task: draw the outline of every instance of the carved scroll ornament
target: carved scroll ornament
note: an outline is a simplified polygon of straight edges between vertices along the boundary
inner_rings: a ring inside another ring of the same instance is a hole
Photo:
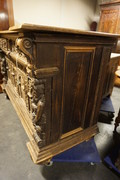
[[[32,45],[32,40],[29,38],[19,38],[17,39],[16,40],[16,47],[27,56],[28,59],[29,57],[29,60],[33,60],[32,51],[33,43]]]

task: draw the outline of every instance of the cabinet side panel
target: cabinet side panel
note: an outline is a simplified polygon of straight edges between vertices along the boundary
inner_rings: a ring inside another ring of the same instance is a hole
[[[62,75],[59,75],[55,76],[51,79],[53,80],[52,83],[52,103],[51,101],[52,107],[52,113],[51,128],[51,143],[58,141],[60,134],[60,127],[61,111],[61,106],[62,100],[61,102],[62,96]]]
[[[93,47],[75,47],[71,48],[73,47],[67,47],[65,52],[64,65],[64,74],[63,93],[63,104],[62,123],[63,121],[62,128],[62,134],[64,134],[74,130],[83,126],[84,121],[86,112],[86,108],[88,99],[89,90],[93,65],[94,55],[95,48]]]
[[[106,84],[105,78],[106,78],[107,73],[108,63],[110,59],[111,49],[111,47],[107,46],[109,47],[105,47],[103,48],[102,57],[100,63],[100,68],[98,74],[97,90],[95,103],[94,104],[95,108],[94,112],[93,117],[91,120],[90,126],[92,126],[92,125],[97,123],[99,113],[101,104],[102,103],[102,99],[104,91],[103,91]]]
[[[99,47],[96,48],[95,57],[94,63],[93,66],[93,73],[91,78],[91,82],[92,82],[90,86],[89,93],[87,108],[87,111],[84,124],[84,128],[88,128],[90,125],[90,121],[92,125],[93,121],[93,117],[95,112],[95,106],[97,102],[97,96],[98,90],[97,92],[99,81],[100,81],[99,76],[99,72],[101,64],[101,58],[103,50],[103,48],[99,46]],[[104,74],[103,75],[104,77]]]

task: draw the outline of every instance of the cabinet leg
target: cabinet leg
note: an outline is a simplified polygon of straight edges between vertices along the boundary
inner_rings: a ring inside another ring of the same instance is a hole
[[[53,165],[53,161],[52,161],[45,163],[45,166],[52,166]]]
[[[53,161],[50,160],[52,159],[48,159],[44,164],[46,166],[52,166],[53,165]]]

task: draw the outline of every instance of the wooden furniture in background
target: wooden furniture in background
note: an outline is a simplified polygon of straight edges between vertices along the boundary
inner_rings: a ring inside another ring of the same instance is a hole
[[[120,34],[120,0],[116,1],[110,2],[100,4],[100,8],[101,12],[100,19],[99,23],[98,30],[99,31],[103,32],[116,33]]]
[[[102,32],[106,32],[111,33],[120,34],[120,1],[110,1],[112,2],[102,3],[100,6],[101,10],[101,14],[98,29],[98,31]],[[107,70],[107,74],[105,84],[104,93],[104,97],[110,95],[111,95],[114,84],[115,74],[117,67],[118,62],[119,64],[120,58],[116,57],[118,58],[111,58],[111,59],[108,66]],[[120,51],[120,42],[118,39],[117,48],[113,51],[119,53]]]
[[[97,121],[102,99],[103,93],[104,78],[109,61],[112,48],[116,44],[118,36],[116,35],[111,35],[103,33],[87,32],[76,30],[52,27],[24,24],[19,27],[10,28],[10,31],[0,33],[1,49],[2,71],[4,75],[4,82],[3,87],[9,97],[19,116],[27,134],[28,134],[30,141],[26,144],[35,163],[43,163],[49,160],[55,155],[60,153],[78,144],[83,141],[87,140],[93,136],[98,132],[97,125]]]
[[[0,0],[0,30],[8,30],[9,28],[10,27],[14,25],[14,20],[13,11],[13,7],[12,0]],[[2,92],[1,83],[2,85],[2,81],[1,66],[1,61],[0,63],[0,92]]]
[[[103,91],[103,95],[105,95],[102,97],[106,97],[112,94],[113,89],[115,81],[115,72],[118,66],[118,65],[120,58],[120,54],[116,53],[111,53],[110,60],[108,64],[108,66],[106,70],[107,71],[106,73],[106,77]]]

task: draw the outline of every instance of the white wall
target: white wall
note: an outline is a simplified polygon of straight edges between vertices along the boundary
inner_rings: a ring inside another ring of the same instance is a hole
[[[94,19],[96,22],[99,23],[99,20],[100,20],[100,4],[103,2],[103,0],[97,0],[97,2],[96,2],[96,11],[95,11],[95,16],[94,16]],[[105,0],[104,1],[105,1]]]
[[[93,21],[95,13],[96,1],[97,0],[13,0],[13,8],[14,12],[15,24],[28,23],[44,25],[58,26],[61,27],[76,28],[85,30],[89,30],[89,26],[92,21]]]

